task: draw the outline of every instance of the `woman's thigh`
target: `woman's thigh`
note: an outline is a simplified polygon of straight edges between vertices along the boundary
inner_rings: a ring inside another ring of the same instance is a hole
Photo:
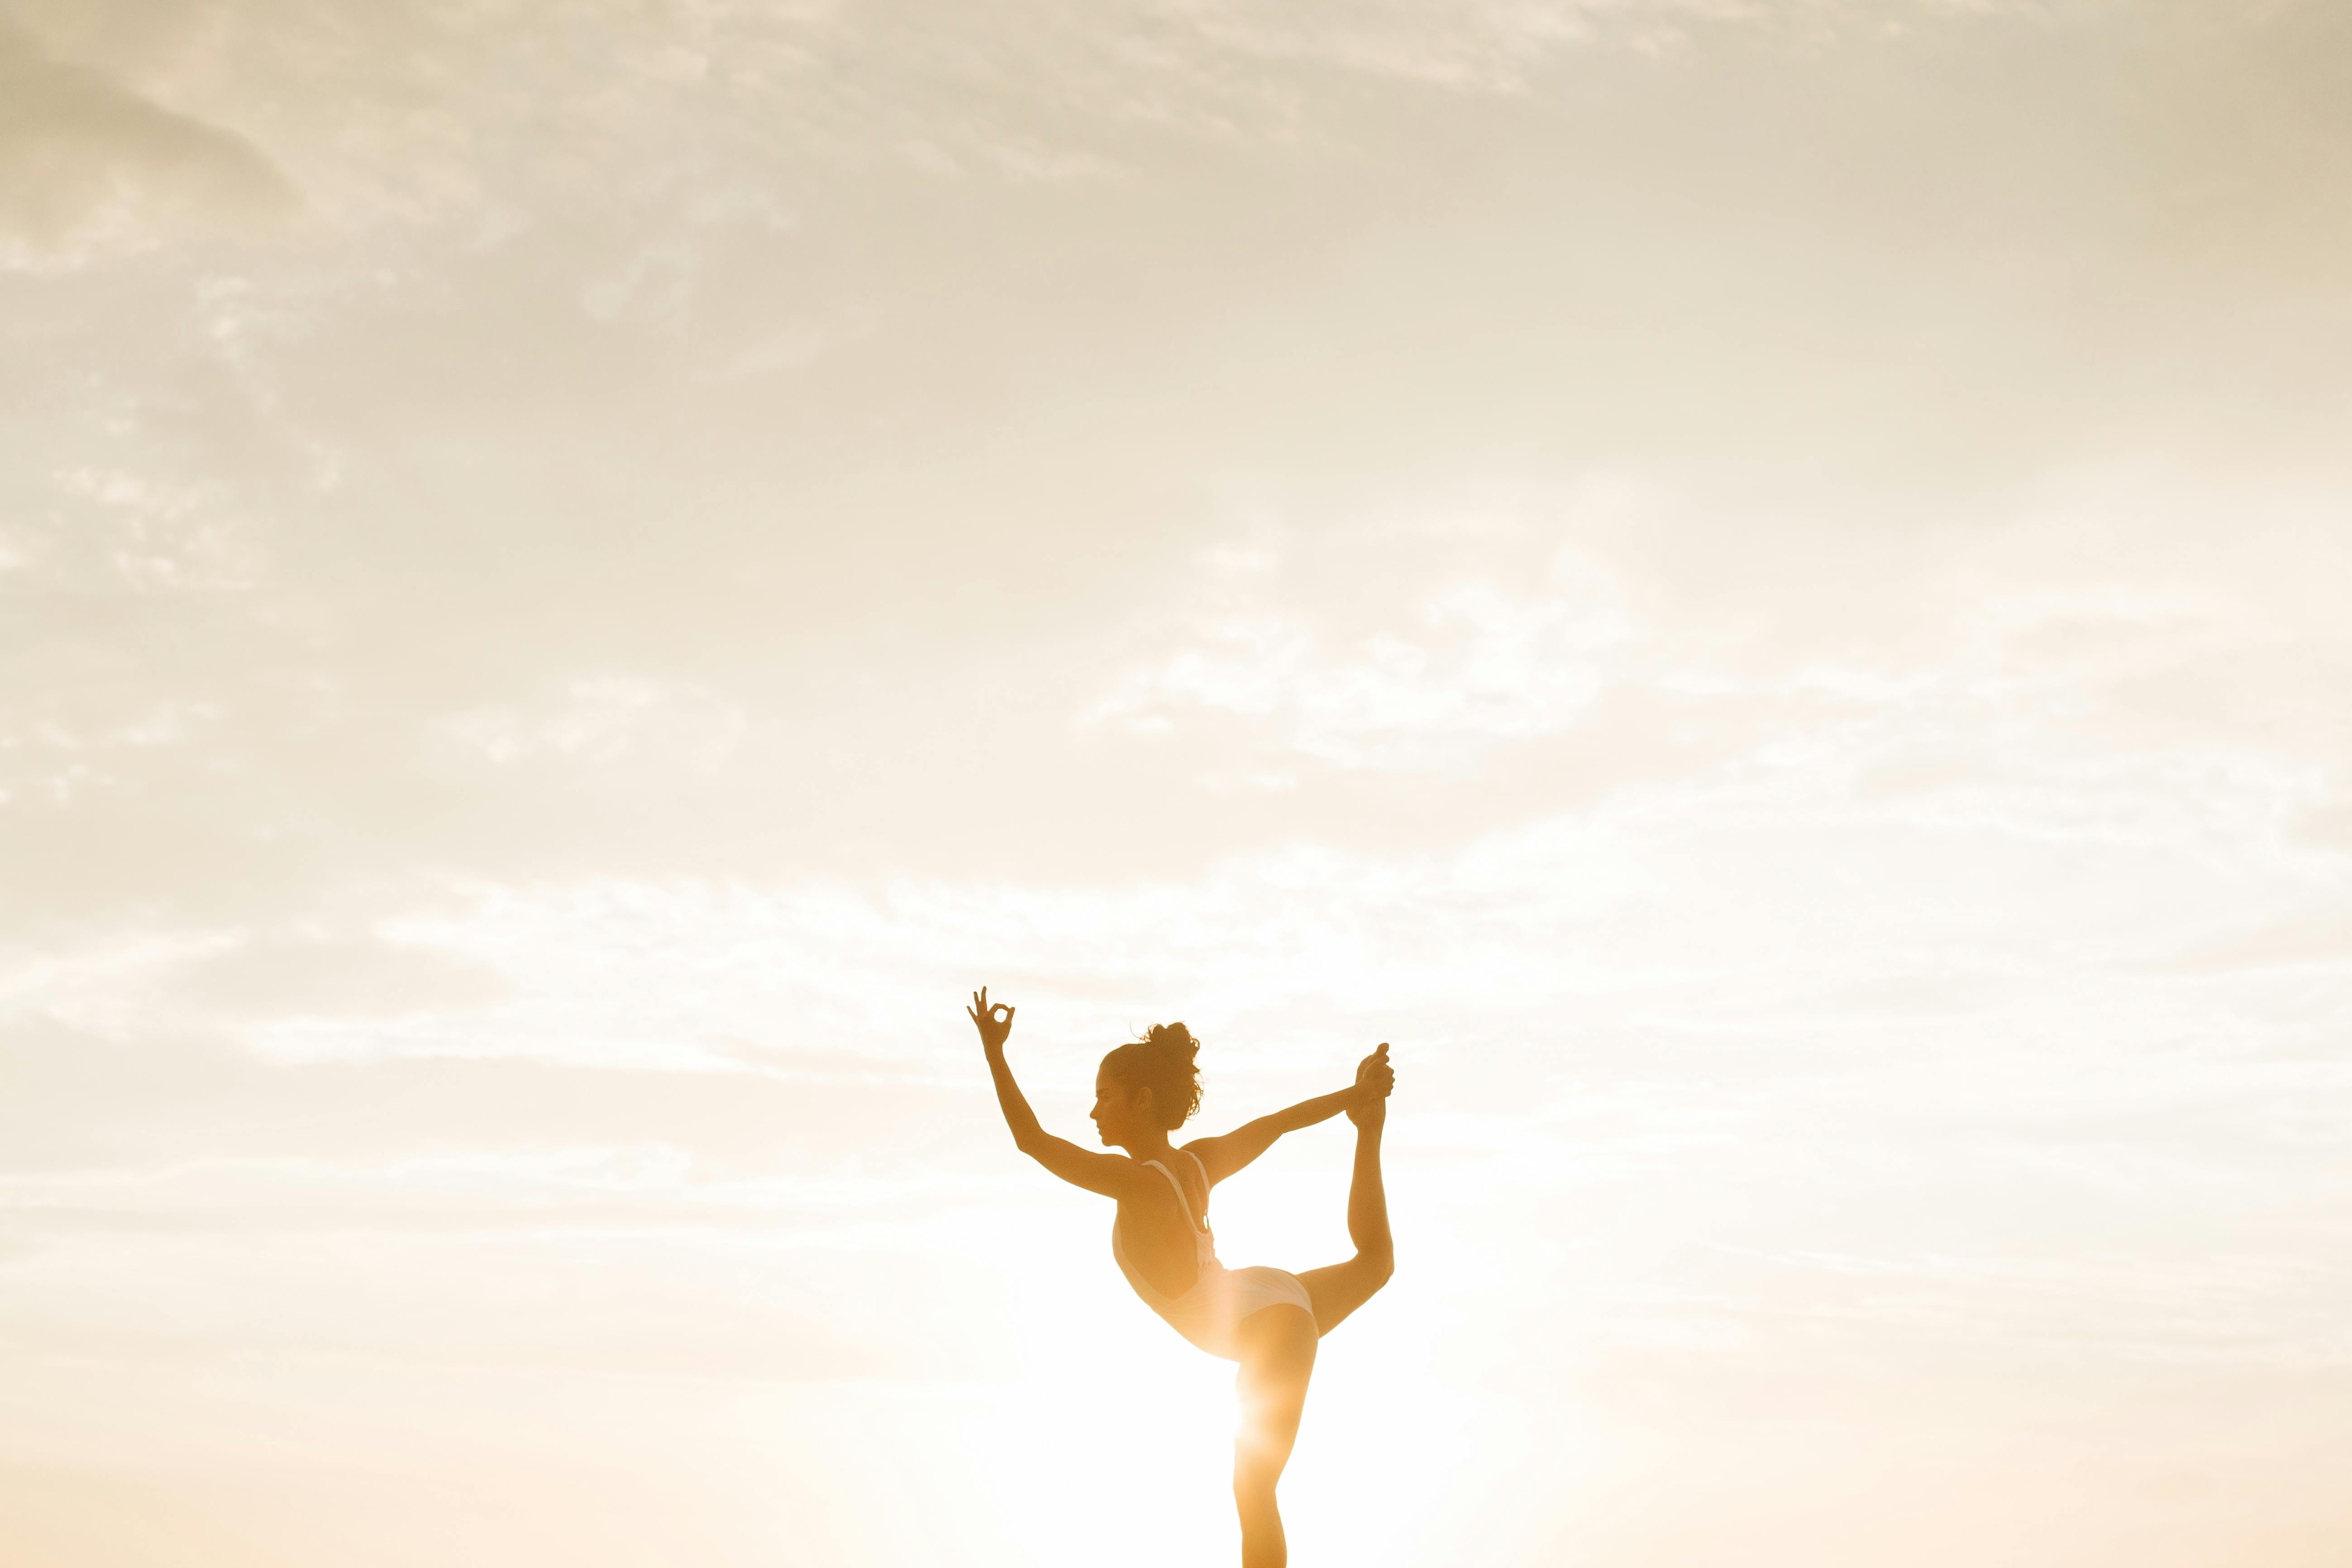
[[[1294,1442],[1315,1359],[1318,1331],[1313,1317],[1292,1304],[1265,1308],[1243,1320],[1234,1331],[1239,1366],[1236,1381],[1242,1421],[1237,1445],[1237,1464],[1270,1465],[1278,1473]]]
[[[1307,1289],[1313,1306],[1313,1315],[1320,1333],[1328,1334],[1387,1282],[1391,1271],[1377,1267],[1360,1257],[1345,1262],[1303,1272],[1297,1276]]]

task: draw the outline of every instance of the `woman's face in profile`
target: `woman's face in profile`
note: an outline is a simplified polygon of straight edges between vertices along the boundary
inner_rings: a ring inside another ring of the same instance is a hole
[[[1090,1115],[1097,1129],[1100,1140],[1106,1146],[1119,1146],[1125,1142],[1137,1113],[1130,1096],[1123,1086],[1105,1069],[1097,1072],[1096,1102]]]

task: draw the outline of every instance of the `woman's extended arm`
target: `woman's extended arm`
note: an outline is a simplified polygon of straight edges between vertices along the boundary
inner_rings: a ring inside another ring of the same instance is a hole
[[[1097,1194],[1119,1199],[1137,1189],[1139,1167],[1126,1158],[1091,1152],[1045,1131],[1013,1077],[1003,1050],[1015,1010],[1005,1005],[989,1005],[984,986],[967,1011],[979,1029],[1002,1111],[1018,1148],[1062,1179]]]
[[[1213,1184],[1246,1167],[1284,1133],[1314,1125],[1360,1103],[1387,1095],[1393,1087],[1394,1076],[1382,1055],[1386,1045],[1360,1065],[1357,1081],[1348,1089],[1311,1099],[1246,1123],[1225,1135],[1202,1138],[1183,1146],[1202,1163],[1209,1182]]]

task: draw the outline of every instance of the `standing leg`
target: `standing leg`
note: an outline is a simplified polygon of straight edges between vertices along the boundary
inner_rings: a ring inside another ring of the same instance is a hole
[[[1234,1487],[1241,1530],[1243,1568],[1286,1568],[1286,1544],[1276,1501],[1276,1489],[1293,1447],[1315,1357],[1318,1330],[1310,1316],[1293,1305],[1265,1307],[1243,1320],[1236,1329],[1240,1364],[1235,1384],[1241,1416],[1236,1434]]]
[[[1298,1276],[1309,1293],[1319,1331],[1326,1334],[1382,1287],[1393,1274],[1394,1259],[1381,1163],[1381,1144],[1387,1104],[1384,1096],[1348,1112],[1359,1128],[1348,1209],[1348,1226],[1357,1255],[1347,1262],[1306,1272]],[[1389,1079],[1384,1046],[1360,1068],[1359,1082],[1368,1074]]]

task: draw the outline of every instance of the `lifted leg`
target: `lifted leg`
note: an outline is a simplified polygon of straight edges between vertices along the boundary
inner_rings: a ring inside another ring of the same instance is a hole
[[[1387,1101],[1384,1096],[1347,1112],[1359,1129],[1348,1210],[1348,1226],[1357,1255],[1348,1261],[1299,1275],[1309,1293],[1319,1332],[1328,1333],[1387,1282],[1393,1273],[1394,1258],[1381,1163],[1381,1145]],[[1390,1079],[1385,1044],[1359,1068],[1360,1083],[1369,1075]]]

